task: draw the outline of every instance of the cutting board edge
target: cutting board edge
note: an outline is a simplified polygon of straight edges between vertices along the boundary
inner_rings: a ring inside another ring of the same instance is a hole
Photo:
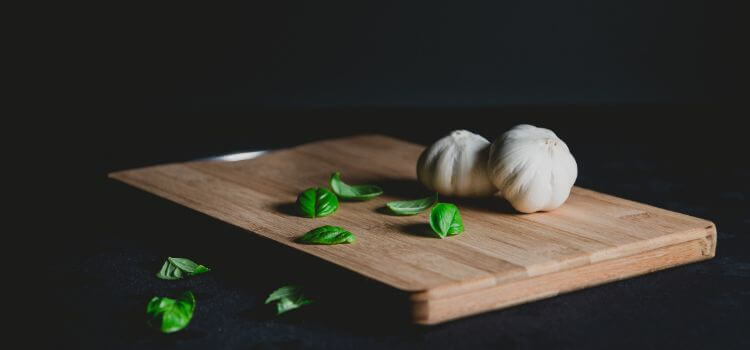
[[[470,290],[463,294],[442,298],[425,298],[423,292],[412,293],[410,297],[412,322],[416,324],[433,325],[468,316],[506,308],[562,294],[633,277],[673,267],[715,258],[717,237],[716,225],[712,225],[705,237],[655,249],[637,254],[598,262],[592,264],[538,276],[528,279],[514,281],[486,288]],[[613,267],[620,267],[617,274],[612,274]],[[585,277],[576,278],[577,274]],[[524,297],[513,297],[518,294]],[[459,303],[456,299],[463,299]]]
[[[587,264],[582,266],[590,266],[617,259],[624,259],[642,253],[656,250],[677,244],[698,240],[706,242],[706,254],[715,255],[717,236],[716,224],[708,220],[695,217],[689,217],[696,222],[696,227],[675,232],[669,235],[661,236],[659,240],[653,240],[637,242],[636,246],[650,245],[652,249],[628,249],[637,251],[637,253],[619,251],[614,254],[607,254],[607,257],[594,260],[589,259]],[[412,293],[411,300],[418,301],[436,300],[472,292],[477,290],[491,288],[516,282],[518,278],[504,279],[505,275],[493,275],[485,275],[475,279],[469,279],[442,284],[417,291],[400,289],[405,292]],[[524,275],[529,279],[562,272],[580,267],[580,264],[558,270],[535,275]]]

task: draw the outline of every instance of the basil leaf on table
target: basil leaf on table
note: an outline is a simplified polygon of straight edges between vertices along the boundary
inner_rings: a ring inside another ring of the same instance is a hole
[[[398,215],[414,215],[419,213],[429,208],[438,201],[438,195],[439,194],[435,193],[428,197],[420,199],[414,200],[396,201],[388,202],[386,205],[392,212]]]
[[[346,243],[351,243],[355,241],[355,236],[350,232],[342,228],[337,226],[326,225],[314,229],[308,232],[297,240],[299,241],[297,242],[309,244],[321,244],[328,245]]]
[[[312,218],[321,217],[333,214],[338,208],[339,204],[338,199],[334,193],[325,188],[317,187],[305,189],[298,197],[296,203],[299,210],[303,215]]]
[[[464,231],[464,226],[458,209],[454,204],[446,203],[439,203],[433,207],[430,215],[429,222],[432,229],[441,239],[449,235],[457,235]]]
[[[174,299],[166,297],[153,297],[147,305],[146,312],[149,318],[149,323],[152,327],[157,328],[164,333],[172,333],[180,330],[187,326],[192,318],[195,307],[195,298],[192,292],[186,291],[179,299]]]
[[[300,288],[296,286],[284,286],[271,293],[266,300],[265,303],[266,304],[276,301],[277,315],[300,307],[311,303],[312,301],[304,296]]]
[[[186,258],[178,258],[168,257],[160,270],[156,276],[161,279],[170,280],[175,280],[184,278],[190,276],[201,274],[211,270],[207,267],[196,263]]]
[[[349,185],[341,180],[341,175],[339,172],[335,172],[330,176],[329,184],[334,193],[341,198],[349,200],[368,200],[380,195],[384,192],[379,186],[373,185]]]

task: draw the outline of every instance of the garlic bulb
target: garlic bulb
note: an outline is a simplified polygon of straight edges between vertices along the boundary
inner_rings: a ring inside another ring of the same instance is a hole
[[[417,176],[420,182],[430,189],[442,195],[455,196],[478,196],[491,195],[497,191],[488,178],[486,168],[490,142],[483,137],[465,130],[457,130],[437,141],[425,150],[419,158],[417,165]]]
[[[551,130],[524,124],[515,127],[501,135],[490,147],[488,166],[490,180],[496,186],[515,209],[521,212],[528,213],[553,210],[563,204],[568,197],[577,176],[577,164],[565,143]]]

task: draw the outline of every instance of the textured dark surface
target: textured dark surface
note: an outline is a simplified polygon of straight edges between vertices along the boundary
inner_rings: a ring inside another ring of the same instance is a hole
[[[73,63],[91,70],[91,90],[107,108],[158,111],[252,111],[254,106],[479,106],[513,104],[658,103],[702,103],[732,100],[741,102],[743,95],[737,88],[745,85],[747,55],[742,53],[743,41],[740,12],[725,2],[702,0],[632,0],[559,2],[554,0],[500,1],[463,3],[432,1],[340,1],[313,3],[298,1],[227,4],[152,3],[146,6],[120,7],[94,19],[95,25],[86,29],[92,55]],[[69,70],[73,80],[80,80],[79,70]],[[87,99],[90,95],[78,95],[75,99]]]
[[[246,118],[218,118],[206,115],[199,124],[178,117],[155,120],[131,120],[116,127],[101,127],[89,143],[82,143],[69,176],[77,197],[61,227],[69,235],[52,245],[63,254],[49,273],[65,322],[51,330],[59,335],[57,343],[76,348],[186,348],[190,349],[319,348],[648,348],[748,348],[747,327],[750,322],[750,169],[740,127],[712,119],[712,107],[558,107],[479,110],[419,110],[409,109],[257,112]],[[316,139],[368,132],[384,133],[425,144],[456,128],[467,128],[491,138],[520,121],[553,128],[569,145],[580,164],[577,185],[715,221],[718,227],[718,249],[714,259],[430,327],[412,326],[387,313],[401,301],[399,293],[373,293],[381,286],[314,259],[294,253],[215,220],[105,178],[108,171],[164,162],[185,160],[235,151],[283,147]],[[186,329],[170,336],[156,333],[145,325],[145,305],[150,297],[187,290],[194,291],[198,303],[194,319]],[[290,282],[306,286],[317,300],[316,304],[275,318],[262,302],[273,289]],[[161,281],[154,276],[167,256],[188,257],[213,269],[210,273],[183,281]],[[681,116],[672,120],[657,119],[663,115]],[[291,129],[292,117],[299,117]]]

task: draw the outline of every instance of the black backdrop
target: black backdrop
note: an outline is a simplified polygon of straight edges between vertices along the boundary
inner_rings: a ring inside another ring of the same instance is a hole
[[[478,106],[516,104],[706,103],[739,99],[740,73],[747,73],[738,11],[718,1],[565,1],[536,0],[448,3],[420,1],[326,2],[245,2],[241,5],[151,3],[147,6],[123,5],[89,17],[93,24],[83,27],[86,55],[72,63],[80,69],[62,69],[75,81],[90,80],[90,92],[106,103],[106,110],[169,111],[249,111],[258,106]]]
[[[432,2],[314,3],[247,3],[243,5],[130,4],[103,9],[80,24],[85,40],[73,64],[56,68],[65,79],[50,81],[60,94],[85,112],[86,119],[68,117],[37,125],[42,152],[22,162],[41,169],[32,176],[56,189],[44,221],[31,223],[27,232],[45,232],[44,247],[51,252],[50,283],[67,322],[52,328],[56,343],[86,348],[428,348],[457,347],[666,348],[747,348],[748,272],[750,169],[747,164],[742,84],[744,68],[737,22],[731,21],[732,10],[706,1],[500,2],[442,6]],[[433,327],[410,327],[379,316],[376,310],[391,301],[368,298],[372,286],[335,268],[284,251],[224,225],[106,179],[106,172],[165,162],[182,161],[231,152],[284,147],[320,139],[362,133],[382,133],[425,144],[459,127],[493,138],[511,126],[524,122],[552,128],[569,144],[580,165],[579,185],[713,220],[720,230],[716,259]],[[188,329],[171,337],[150,332],[143,324],[142,309],[150,296],[191,288],[199,299],[198,313]],[[270,317],[260,305],[268,291],[289,280],[307,284],[322,294],[320,304],[282,318]],[[153,279],[153,273],[167,255],[188,255],[215,268],[212,274],[174,286]],[[352,286],[344,302],[324,296],[338,285]],[[50,168],[54,173],[61,181],[50,182]],[[350,312],[362,308],[365,315]]]

